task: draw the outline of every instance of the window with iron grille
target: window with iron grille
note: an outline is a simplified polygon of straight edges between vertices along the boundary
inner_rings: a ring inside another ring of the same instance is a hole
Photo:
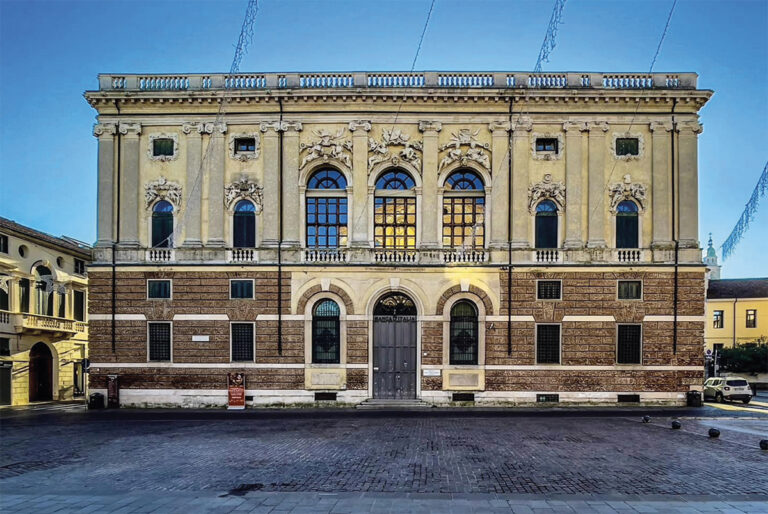
[[[4,235],[0,235],[0,253],[8,254],[9,252],[9,241],[8,236]]]
[[[618,283],[618,299],[623,300],[640,300],[642,296],[642,281],[620,281]]]
[[[254,327],[252,323],[231,323],[231,341],[232,347],[231,349],[232,361],[254,361]]]
[[[171,323],[167,322],[148,322],[149,332],[149,361],[170,361],[171,357]]]
[[[242,280],[230,280],[230,299],[253,299],[254,295],[254,282],[250,279],[246,279]]]
[[[551,152],[558,153],[558,138],[536,138],[536,152]]]
[[[639,138],[616,138],[616,155],[618,156],[631,155],[635,156],[639,155]]]
[[[754,309],[750,309],[746,311],[746,328],[756,328],[756,310]]]
[[[713,319],[713,328],[718,329],[722,329],[724,326],[724,312],[721,310],[715,310],[713,314],[714,314]]]
[[[537,325],[537,337],[536,360],[537,364],[560,364],[560,325],[548,324],[546,325]]]
[[[478,320],[477,311],[474,305],[468,301],[459,301],[451,308],[450,327],[450,364],[454,365],[474,365],[478,364]]]
[[[561,299],[561,281],[557,280],[540,280],[537,284],[537,299],[542,300],[557,300]]]
[[[641,325],[618,325],[617,336],[617,364],[641,364]]]
[[[73,292],[73,316],[76,321],[85,321],[85,294],[83,291],[75,290]]]
[[[444,184],[445,190],[443,200],[443,247],[450,248],[484,248],[484,240],[485,195],[482,179],[472,170],[458,170],[447,177]]]
[[[74,259],[74,273],[77,274],[81,275],[85,275],[86,271],[85,261],[78,259]]]
[[[374,199],[374,240],[376,248],[399,249],[410,249],[416,247],[416,200],[414,191],[415,183],[412,177],[406,172],[402,170],[393,170],[384,173],[376,182],[376,195]]]
[[[148,298],[153,299],[171,299],[171,280],[147,280]]]
[[[312,351],[313,363],[319,363],[336,364],[340,363],[340,310],[338,304],[332,300],[326,299],[319,302],[314,308],[312,320]]]

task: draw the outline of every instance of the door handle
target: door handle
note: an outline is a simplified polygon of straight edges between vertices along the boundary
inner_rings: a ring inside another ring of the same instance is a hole
[[[373,367],[373,371],[379,371],[379,368],[377,367]]]

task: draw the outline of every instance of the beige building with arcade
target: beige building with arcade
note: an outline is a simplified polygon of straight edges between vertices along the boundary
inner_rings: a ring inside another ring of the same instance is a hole
[[[109,381],[118,386],[121,405],[225,405],[227,372],[245,372],[247,404],[397,401],[442,404],[473,401],[477,404],[580,403],[680,403],[702,384],[705,278],[698,238],[698,114],[713,92],[699,89],[694,73],[411,73],[261,73],[236,75],[99,75],[99,88],[84,95],[98,115],[98,239],[90,274],[91,388],[105,392]]]

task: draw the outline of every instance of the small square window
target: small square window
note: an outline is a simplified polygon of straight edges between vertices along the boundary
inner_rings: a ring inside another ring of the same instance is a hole
[[[231,280],[230,285],[230,299],[253,299],[254,295],[254,282],[250,279],[243,280]]]
[[[561,281],[557,280],[540,280],[537,284],[537,300],[557,300],[561,299]]]
[[[616,138],[616,156],[623,156],[630,155],[635,156],[639,155],[639,138]]]
[[[617,342],[617,364],[641,364],[641,325],[618,325]]]
[[[78,259],[74,259],[74,273],[77,274],[81,275],[85,275],[86,271],[86,268],[85,261]]]
[[[620,281],[618,283],[618,300],[640,300],[642,297],[642,281]]]
[[[558,153],[558,138],[536,138],[536,152],[547,152]]]
[[[148,298],[153,299],[171,299],[171,280],[147,280],[147,286]]]
[[[256,142],[255,138],[251,137],[247,137],[243,138],[236,138],[234,146],[235,146],[235,153],[238,154],[244,153],[255,152],[256,148]]]
[[[717,329],[721,329],[724,328],[724,312],[721,310],[715,310],[713,314],[713,328]]]
[[[756,310],[754,309],[750,309],[746,311],[746,328],[756,328]]]
[[[8,236],[6,235],[0,235],[0,253],[8,254],[9,252],[9,243]]]
[[[158,138],[153,140],[153,156],[158,157],[164,156],[168,156],[172,157],[174,154],[174,140],[170,138]]]

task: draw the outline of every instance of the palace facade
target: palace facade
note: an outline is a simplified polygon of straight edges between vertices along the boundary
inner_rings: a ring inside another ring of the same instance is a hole
[[[90,275],[91,389],[117,391],[122,406],[211,406],[227,404],[227,372],[245,373],[248,405],[326,402],[358,403],[371,399],[417,400],[437,404],[473,401],[477,404],[584,403],[683,403],[687,391],[702,387],[706,272],[698,242],[697,114],[713,93],[696,87],[696,74],[518,73],[413,73],[273,73],[230,75],[99,75],[99,88],[84,95],[98,114],[98,239]]]

